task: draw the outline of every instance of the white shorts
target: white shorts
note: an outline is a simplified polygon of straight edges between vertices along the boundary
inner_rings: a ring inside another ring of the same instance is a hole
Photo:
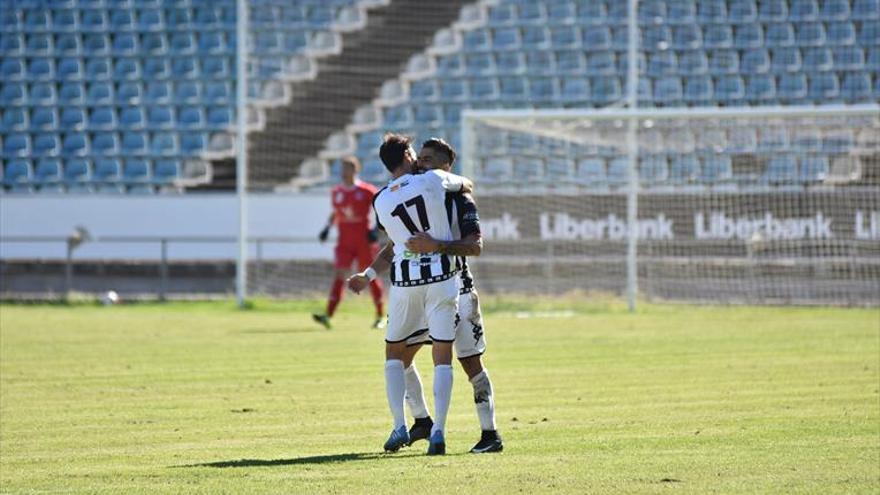
[[[456,321],[458,306],[458,277],[453,277],[447,280],[419,286],[403,287],[393,286],[389,289],[388,320],[385,339],[388,343],[410,342],[414,339],[421,338],[444,342],[451,342],[455,341]]]
[[[483,354],[486,349],[486,344],[478,293],[474,290],[458,296],[458,313],[456,317],[455,341],[454,346],[457,358],[461,359]],[[424,321],[420,324],[423,329],[406,339],[407,345],[430,344],[430,340]]]

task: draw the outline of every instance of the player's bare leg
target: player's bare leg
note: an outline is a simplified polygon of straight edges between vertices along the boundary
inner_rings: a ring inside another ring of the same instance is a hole
[[[425,401],[422,384],[419,373],[414,362],[414,357],[424,344],[416,344],[408,346],[403,360],[405,369],[406,397],[406,403],[414,419],[414,423],[409,431],[410,438],[409,445],[419,440],[428,439],[430,435],[433,425],[433,421],[427,410],[427,405]]]
[[[492,385],[487,370],[483,367],[480,354],[459,359],[460,364],[467,375],[474,389],[474,399],[477,413],[480,423],[482,432],[480,441],[471,449],[471,453],[482,453],[499,452],[503,450],[503,444],[496,425],[495,418],[494,397]]]
[[[328,298],[326,312],[322,314],[312,314],[313,320],[321,324],[328,330],[332,328],[330,321],[336,310],[342,298],[345,282],[349,275],[349,270],[337,268],[334,273],[334,278]]]
[[[384,445],[384,451],[394,452],[398,450],[409,442],[409,436],[405,423],[404,406],[406,389],[405,384],[403,359],[406,349],[405,341],[397,343],[386,343],[385,377],[387,398],[393,419],[393,430]]]
[[[432,353],[434,364],[434,403],[435,409],[434,422],[429,443],[428,455],[445,455],[445,425],[450,403],[453,381],[453,376],[451,363],[452,357],[452,342],[445,342],[434,340],[432,347]]]

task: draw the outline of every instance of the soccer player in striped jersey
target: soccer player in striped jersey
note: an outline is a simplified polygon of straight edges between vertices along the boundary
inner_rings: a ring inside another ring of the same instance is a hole
[[[458,193],[447,193],[447,212],[453,227],[454,243],[441,243],[425,233],[417,233],[405,244],[411,251],[425,253],[439,251],[460,256],[459,318],[457,318],[455,345],[457,358],[473,386],[476,409],[482,432],[480,441],[470,450],[474,453],[501,452],[503,445],[495,423],[494,397],[492,383],[480,357],[485,351],[485,339],[478,295],[475,289],[472,275],[467,264],[466,256],[477,256],[481,253],[482,245],[478,211],[472,197],[468,194]],[[433,423],[425,403],[420,376],[412,359],[424,343],[430,343],[423,334],[409,340],[404,359],[407,395],[406,402],[415,419],[415,423],[410,430],[410,445],[417,440],[428,438]],[[443,140],[434,138],[423,143],[416,167],[422,170],[430,169],[451,170],[456,156],[454,149]],[[388,269],[388,261],[391,250],[388,245],[370,267],[377,273]],[[362,290],[367,280],[361,273],[349,279],[349,287],[356,291]]]
[[[378,227],[386,231],[393,245],[393,256],[390,260],[389,316],[386,331],[386,355],[385,372],[387,397],[394,421],[392,432],[384,446],[386,451],[395,451],[410,442],[405,420],[404,409],[406,391],[404,357],[407,353],[407,344],[413,339],[429,336],[433,343],[435,415],[429,438],[428,455],[445,455],[445,422],[452,393],[452,347],[455,340],[458,294],[457,265],[455,257],[440,250],[428,253],[415,253],[404,246],[416,234],[429,232],[440,241],[452,242],[452,228],[446,206],[446,192],[469,192],[473,189],[469,179],[443,171],[433,170],[417,175],[411,174],[417,158],[409,137],[389,133],[380,148],[380,157],[392,176],[392,180],[376,194],[373,202]],[[364,280],[375,281],[376,273],[368,268],[363,274]]]

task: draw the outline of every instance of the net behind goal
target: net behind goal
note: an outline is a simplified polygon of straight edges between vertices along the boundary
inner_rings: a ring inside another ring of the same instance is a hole
[[[574,290],[623,293],[627,285],[628,195],[627,119],[637,118],[637,243],[636,260],[639,295],[649,299],[758,304],[818,304],[877,305],[880,297],[880,111],[876,105],[859,106],[762,108],[568,111],[467,111],[463,118],[463,165],[466,174],[475,177],[486,243],[483,256],[473,261],[479,287],[485,292],[559,293]]]

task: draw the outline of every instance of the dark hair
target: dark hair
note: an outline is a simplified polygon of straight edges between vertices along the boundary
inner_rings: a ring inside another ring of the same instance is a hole
[[[383,143],[380,147],[379,153],[382,161],[388,171],[393,173],[396,169],[402,165],[407,151],[411,146],[412,138],[404,135],[392,133],[387,133],[383,138]]]
[[[438,151],[444,152],[448,158],[448,162],[451,166],[454,162],[456,158],[456,153],[452,146],[443,139],[436,137],[432,137],[424,142],[422,145],[423,148],[431,148]]]
[[[342,158],[341,162],[343,166],[349,164],[354,167],[356,173],[361,171],[361,164],[359,160],[356,156],[350,155]]]

